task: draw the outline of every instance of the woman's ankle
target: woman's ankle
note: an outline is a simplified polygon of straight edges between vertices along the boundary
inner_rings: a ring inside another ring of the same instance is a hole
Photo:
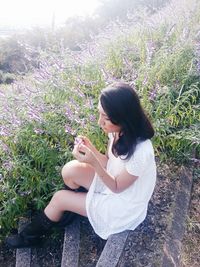
[[[56,224],[57,223],[59,222],[63,214],[64,213],[60,213],[58,214],[57,210],[55,214],[55,210],[48,206],[47,206],[44,211],[44,214],[49,221]]]

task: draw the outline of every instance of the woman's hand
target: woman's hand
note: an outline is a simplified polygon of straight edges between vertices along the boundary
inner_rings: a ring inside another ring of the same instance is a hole
[[[93,153],[93,158],[96,158],[95,166],[97,161],[99,163],[104,167],[106,167],[108,159],[109,158],[105,155],[99,152],[87,137],[79,135],[79,136],[75,138],[74,147],[73,154],[76,159],[83,162],[86,162],[86,160],[88,161],[87,163],[88,163],[94,167],[94,161],[93,164],[91,160],[89,163],[89,159],[84,158],[82,154],[82,158],[80,154],[81,154],[80,150],[79,152],[76,150],[79,149],[80,149],[80,145],[84,145],[86,148],[84,149],[89,149],[90,152]],[[86,152],[87,155],[85,156],[88,156],[89,152]],[[78,155],[77,152],[79,153]]]
[[[95,147],[89,139],[90,138],[88,138],[85,136],[80,135],[79,134],[78,139],[81,139],[83,144],[87,147],[94,152],[96,149]]]
[[[97,165],[98,160],[95,155],[92,151],[92,150],[87,147],[87,146],[83,144],[83,142],[81,143],[77,143],[79,144],[75,145],[72,153],[75,158],[80,162],[88,163],[89,164],[95,168],[96,163]]]

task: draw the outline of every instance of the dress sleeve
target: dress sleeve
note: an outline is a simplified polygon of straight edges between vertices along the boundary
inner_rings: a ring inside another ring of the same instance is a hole
[[[139,144],[134,153],[129,160],[125,163],[125,167],[128,173],[135,176],[141,176],[147,167],[151,162],[154,156],[151,147],[147,146],[143,144]]]

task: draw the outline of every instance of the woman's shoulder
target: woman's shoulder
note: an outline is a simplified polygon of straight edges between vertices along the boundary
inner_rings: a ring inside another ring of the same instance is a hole
[[[130,159],[132,158],[132,159],[137,157],[148,158],[149,156],[151,157],[153,156],[154,158],[154,151],[152,143],[150,139],[146,139],[148,140],[139,141],[137,144],[134,152]]]
[[[132,156],[126,160],[125,165],[126,170],[131,174],[137,176],[141,176],[145,170],[149,169],[152,165],[153,164],[154,165],[155,158],[154,156],[154,152],[151,140],[149,139],[147,140],[138,142],[136,146],[136,148]]]
[[[152,141],[149,139],[145,139],[147,140],[140,140],[137,142],[136,149],[135,151],[139,150],[143,150],[145,149],[149,150],[147,149],[152,150],[153,148]]]

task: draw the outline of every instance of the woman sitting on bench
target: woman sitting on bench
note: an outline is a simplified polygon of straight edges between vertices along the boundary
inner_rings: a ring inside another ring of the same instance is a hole
[[[62,176],[67,189],[56,192],[47,206],[40,214],[17,235],[11,236],[6,239],[7,243],[11,248],[29,247],[34,246],[40,243],[42,237],[53,227],[58,225],[62,221],[63,215],[70,220],[72,212],[83,216],[87,216],[94,230],[101,238],[106,239],[111,235],[128,229],[133,230],[145,219],[147,212],[148,204],[154,189],[156,181],[156,167],[153,148],[150,139],[154,136],[154,131],[150,122],[141,106],[139,98],[133,88],[127,84],[123,83],[116,83],[102,90],[98,103],[99,117],[98,124],[108,136],[108,148],[106,154],[100,153],[94,146],[86,136],[79,136],[76,140],[73,151],[73,154],[76,159],[67,163],[62,170]],[[79,188],[86,188],[85,192]]]

